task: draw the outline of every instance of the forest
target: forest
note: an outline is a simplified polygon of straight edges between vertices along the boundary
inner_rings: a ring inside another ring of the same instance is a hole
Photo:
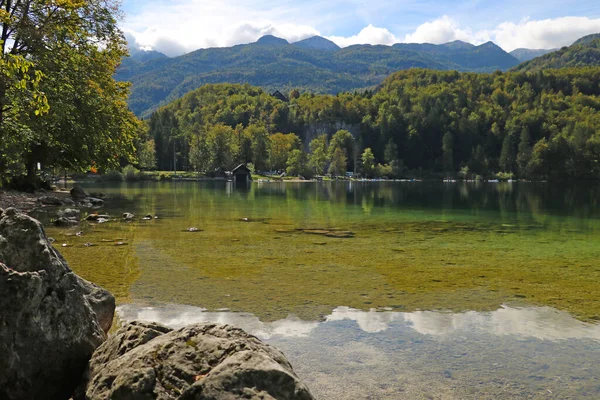
[[[458,177],[471,178],[496,176],[531,179],[600,179],[600,67],[586,67],[486,74],[416,69],[397,72],[386,79],[377,90],[331,95],[318,95],[291,90],[288,102],[277,99],[261,89],[247,85],[219,84],[203,86],[153,113],[148,121],[149,128],[145,144],[147,151],[155,150],[155,154],[144,157],[151,162],[139,167],[211,172],[221,168],[228,169],[240,163],[250,163],[256,171],[285,171],[293,175],[313,176],[325,174],[342,175],[347,171],[359,172],[366,177]]]

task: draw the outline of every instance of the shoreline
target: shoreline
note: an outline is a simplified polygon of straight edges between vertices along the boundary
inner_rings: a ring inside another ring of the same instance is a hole
[[[13,190],[0,189],[0,209],[14,208],[21,212],[28,214],[31,212],[44,207],[53,207],[51,206],[42,204],[39,200],[42,198],[49,196],[55,197],[62,199],[71,198],[70,192],[65,190],[49,191],[37,191],[33,193],[24,192]]]
[[[266,178],[260,178],[250,181],[253,183],[263,184],[267,183],[271,184],[275,183],[279,184],[284,183],[328,183],[332,182],[355,183],[368,183],[387,182],[410,183],[433,183],[456,184],[464,183],[471,184],[524,183],[559,183],[565,181],[531,180],[511,180],[507,181],[491,180],[448,180],[430,179],[426,178],[422,179],[373,179],[369,180],[351,179],[329,179],[325,180],[307,179],[291,179],[273,180]],[[50,196],[62,199],[71,199],[70,190],[63,188],[53,191],[39,190],[33,193],[9,189],[4,189],[0,188],[0,208],[4,209],[12,207],[20,211],[28,214],[37,209],[54,206],[43,204],[39,199]],[[113,181],[90,178],[73,181],[69,180],[67,184],[70,188],[82,183],[94,183],[98,184],[111,183],[174,182],[205,182],[209,181],[218,182],[231,182],[221,178],[208,178],[204,177],[200,179],[187,178],[164,180],[157,180]],[[580,181],[570,181],[571,184],[579,184],[583,183],[587,184],[594,183],[599,184],[599,181],[582,180]],[[64,181],[62,181],[61,186],[64,186]]]

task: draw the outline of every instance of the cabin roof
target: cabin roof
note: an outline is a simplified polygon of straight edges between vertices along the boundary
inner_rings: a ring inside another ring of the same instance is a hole
[[[234,173],[238,171],[243,171],[248,173],[249,174],[250,174],[250,170],[247,168],[245,164],[240,164],[232,170],[232,173]]]
[[[278,90],[276,90],[270,95],[273,97],[285,102],[287,102],[289,101],[287,97],[284,95]]]

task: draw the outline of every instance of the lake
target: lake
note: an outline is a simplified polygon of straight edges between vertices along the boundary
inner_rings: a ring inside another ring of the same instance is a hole
[[[241,187],[224,182],[169,182],[157,183],[86,185],[89,191],[108,194],[102,212],[117,218],[104,224],[86,223],[74,229],[46,229],[76,273],[111,290],[117,298],[119,318],[152,320],[176,327],[194,322],[211,321],[236,324],[281,349],[316,396],[321,399],[476,398],[600,398],[600,294],[600,187],[596,184],[386,182],[256,183]],[[120,217],[125,211],[137,215],[133,221],[123,221]],[[147,213],[158,218],[141,220]]]

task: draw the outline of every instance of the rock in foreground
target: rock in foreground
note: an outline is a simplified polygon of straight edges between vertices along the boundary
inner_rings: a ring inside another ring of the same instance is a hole
[[[81,400],[159,399],[200,400],[266,399],[309,400],[313,398],[306,386],[299,380],[289,363],[281,352],[237,328],[209,323],[193,325],[174,331],[161,325],[133,322],[122,327],[96,350],[90,362],[87,379],[76,399]]]
[[[80,379],[93,352],[106,338],[106,332],[110,327],[115,305],[114,297],[107,291],[82,279],[72,272],[61,255],[51,246],[39,222],[13,209],[0,213],[0,399],[18,400],[39,399],[58,400],[69,399]]]

